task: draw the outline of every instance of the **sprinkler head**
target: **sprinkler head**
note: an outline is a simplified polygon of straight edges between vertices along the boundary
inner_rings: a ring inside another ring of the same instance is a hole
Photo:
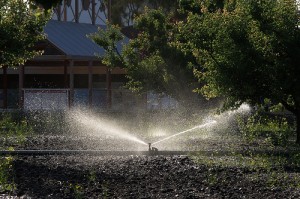
[[[158,151],[158,149],[154,147],[151,147],[151,143],[148,143],[149,147],[149,152],[152,154]]]
[[[152,152],[157,152],[159,150],[157,148],[153,147],[152,148]]]

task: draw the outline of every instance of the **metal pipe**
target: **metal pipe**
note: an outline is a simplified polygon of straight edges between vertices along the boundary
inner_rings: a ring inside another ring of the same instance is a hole
[[[154,151],[156,153],[153,153],[153,151],[111,151],[93,150],[17,150],[13,151],[5,150],[0,150],[0,155],[18,155],[22,156],[43,155],[87,155],[108,156],[118,156],[139,155],[187,155],[192,153],[188,151]]]

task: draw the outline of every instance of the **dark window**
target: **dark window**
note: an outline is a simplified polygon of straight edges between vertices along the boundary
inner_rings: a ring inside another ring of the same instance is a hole
[[[27,88],[64,88],[64,75],[55,74],[51,75],[41,74],[36,75],[28,74],[24,76],[24,87]]]

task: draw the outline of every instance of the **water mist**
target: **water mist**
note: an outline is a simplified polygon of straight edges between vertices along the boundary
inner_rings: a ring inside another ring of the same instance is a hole
[[[101,118],[90,113],[89,114],[82,111],[72,111],[71,115],[71,119],[78,125],[78,124],[86,129],[86,131],[90,131],[87,133],[95,136],[106,135],[111,136],[115,136],[122,139],[135,142],[140,144],[147,145],[149,145],[147,143],[143,141],[131,134],[127,131],[119,127],[111,121],[107,120],[108,119]]]

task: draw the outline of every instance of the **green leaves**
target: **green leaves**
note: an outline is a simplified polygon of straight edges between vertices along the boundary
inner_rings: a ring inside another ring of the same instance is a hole
[[[171,95],[174,94],[174,90],[183,87],[189,87],[188,90],[192,91],[189,84],[191,80],[194,81],[192,77],[192,71],[187,69],[188,66],[187,61],[191,62],[191,60],[185,58],[191,54],[185,54],[176,47],[175,39],[177,30],[173,23],[171,15],[166,15],[162,9],[155,10],[153,9],[145,8],[145,12],[135,18],[134,28],[138,33],[137,37],[131,40],[123,46],[122,52],[119,52],[116,48],[116,43],[121,40],[119,27],[108,24],[107,30],[101,30],[95,35],[91,36],[92,39],[106,50],[106,54],[102,58],[103,62],[109,66],[113,67],[120,66],[126,68],[129,81],[126,86],[133,90],[141,92],[143,91],[154,90],[161,92],[166,92]],[[182,81],[186,81],[183,85]]]
[[[245,101],[255,104],[264,98],[269,98],[276,102],[287,101],[287,96],[293,96],[289,99],[298,99],[300,105],[300,84],[299,80],[300,72],[299,66],[300,42],[299,19],[296,0],[213,0],[180,0],[179,4],[182,16],[165,14],[161,9],[156,10],[145,8],[144,13],[135,18],[134,27],[139,32],[138,36],[125,45],[122,52],[118,53],[112,50],[107,51],[106,63],[111,65],[117,59],[127,70],[130,83],[127,85],[135,90],[154,90],[167,92],[172,95],[174,88],[178,90],[193,90],[202,94],[207,98],[212,98],[220,96],[227,99],[226,107],[234,107]],[[111,39],[103,35],[104,40],[96,42],[103,46],[110,46],[114,49]],[[297,103],[289,102],[291,111]]]
[[[50,16],[46,11],[46,14],[43,10],[37,9],[32,9],[29,5],[32,3],[25,1],[5,0],[0,2],[0,67],[6,65],[10,67],[14,67],[24,63],[27,60],[35,56],[40,54],[41,52],[33,50],[34,45],[40,40],[44,39],[43,32],[42,34],[43,28]]]
[[[90,38],[96,43],[102,47],[104,48],[105,52],[104,56],[99,56],[102,60],[103,64],[107,65],[109,67],[113,67],[122,66],[123,64],[123,59],[119,52],[117,48],[118,43],[122,41],[124,37],[119,26],[113,25],[112,25],[108,23],[107,26],[106,30],[99,28],[97,33],[89,35],[87,36]]]
[[[297,60],[295,59],[293,64],[288,64],[287,59],[294,59],[288,51],[292,40],[294,44],[298,44],[299,32],[297,26],[298,22],[296,12],[295,1],[290,0],[282,1],[273,1],[269,0],[253,1],[238,0],[234,1],[224,1],[224,6],[219,6],[219,9],[210,9],[211,5],[208,1],[201,1],[202,8],[205,12],[189,14],[186,23],[179,23],[180,33],[178,37],[178,46],[183,50],[189,49],[193,54],[197,61],[203,68],[199,70],[194,70],[195,75],[203,85],[199,90],[207,97],[223,96],[234,97],[235,101],[250,99],[257,102],[258,96],[269,97],[279,101],[283,93],[288,94],[292,88],[283,90],[291,85],[288,80],[282,81],[284,76],[291,75],[290,70],[295,71]],[[299,46],[293,45],[294,50],[298,52]],[[291,79],[299,79],[295,77]]]

